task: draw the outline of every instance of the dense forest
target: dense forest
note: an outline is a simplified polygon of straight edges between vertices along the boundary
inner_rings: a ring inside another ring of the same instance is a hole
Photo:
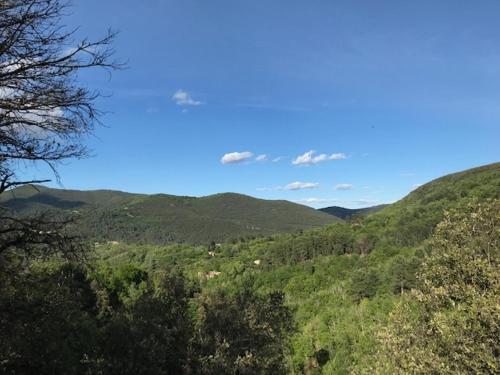
[[[398,202],[362,214],[344,215],[342,220],[323,212],[285,201],[266,201],[236,194],[221,194],[200,198],[159,195],[148,196],[109,191],[77,192],[39,187],[47,179],[26,179],[26,166],[46,165],[58,180],[60,162],[90,155],[82,140],[100,123],[101,111],[95,106],[101,95],[79,82],[79,73],[95,67],[113,71],[123,68],[111,47],[117,35],[112,29],[101,38],[75,40],[76,34],[60,25],[68,10],[66,2],[56,0],[12,0],[0,2],[0,373],[13,375],[44,374],[472,374],[498,374],[500,370],[500,162],[442,177],[422,186]],[[315,160],[335,160],[335,155],[320,154]]]
[[[79,191],[48,188],[44,186],[35,185],[21,187],[8,191],[0,200],[3,206],[24,214],[50,211],[63,216],[73,216],[78,218],[78,232],[97,241],[116,241],[139,244],[153,244],[160,245],[183,242],[194,244],[205,244],[211,241],[220,242],[229,242],[243,237],[262,236],[315,228],[340,221],[339,218],[302,205],[280,200],[273,201],[258,199],[240,194],[226,193],[202,197],[175,196],[164,194],[145,195],[106,190],[90,191]]]
[[[2,360],[5,372],[28,373],[36,368],[43,373],[73,369],[74,373],[320,373],[494,373],[498,366],[498,311],[494,303],[498,298],[498,238],[500,165],[494,164],[441,178],[423,186],[404,199],[370,216],[313,230],[220,244],[155,246],[107,242],[94,244],[85,265],[53,259],[26,264],[19,258],[4,275],[2,294],[3,315]],[[471,331],[458,325],[478,326]],[[75,341],[67,347],[68,337]],[[22,265],[22,277],[16,269]]]

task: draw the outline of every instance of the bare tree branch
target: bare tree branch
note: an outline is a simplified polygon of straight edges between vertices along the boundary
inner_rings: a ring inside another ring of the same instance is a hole
[[[117,34],[111,29],[99,40],[75,40],[77,29],[66,29],[61,20],[70,3],[64,0],[0,0],[0,195],[13,188],[27,184],[48,182],[43,178],[29,181],[16,177],[23,162],[34,163],[46,163],[58,180],[57,165],[63,160],[83,157],[89,154],[81,139],[93,131],[95,124],[100,124],[101,111],[94,105],[101,94],[78,83],[77,74],[84,69],[99,68],[110,71],[121,68],[122,64],[112,59],[114,52],[111,46]],[[47,250],[59,247],[63,253],[71,253],[73,248],[62,241],[63,222],[55,221],[44,215],[28,219],[17,217],[15,213],[0,208],[0,256],[14,248],[21,249],[26,253],[37,253],[34,248]],[[70,243],[75,238],[68,238]]]

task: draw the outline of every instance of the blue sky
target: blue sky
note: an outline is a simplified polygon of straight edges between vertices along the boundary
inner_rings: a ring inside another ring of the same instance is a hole
[[[201,195],[232,191],[268,199],[287,199],[319,207],[333,205],[356,207],[395,201],[417,186],[441,175],[500,160],[500,1],[331,1],[143,0],[78,0],[66,22],[70,26],[81,25],[80,34],[97,38],[109,27],[121,31],[115,46],[118,58],[128,61],[128,69],[114,73],[111,80],[101,72],[87,72],[79,76],[82,83],[112,96],[100,99],[99,107],[108,112],[101,127],[87,141],[95,156],[61,165],[62,187],[81,189],[108,188],[135,192]],[[221,163],[224,154],[239,153],[226,161],[253,155],[238,163]],[[311,163],[292,163],[312,150]],[[27,172],[40,177],[43,168]],[[255,160],[258,155],[266,155],[265,160]]]

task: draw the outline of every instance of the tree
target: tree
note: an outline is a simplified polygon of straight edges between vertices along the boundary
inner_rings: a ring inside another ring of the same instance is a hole
[[[500,334],[500,272],[500,201],[496,200],[472,204],[460,212],[446,214],[443,222],[439,224],[430,244],[432,252],[424,261],[418,276],[420,283],[419,289],[411,293],[396,309],[391,315],[388,326],[380,336],[382,349],[375,368],[369,373],[418,374],[491,374],[500,372],[499,340]]]
[[[97,353],[97,300],[82,268],[68,264],[57,266],[48,264],[27,274],[5,278],[0,276],[0,374],[78,374],[87,373],[90,359],[94,359]]]
[[[284,352],[287,336],[293,329],[291,312],[284,304],[284,294],[277,292],[272,293],[266,296],[258,296],[246,289],[234,296],[230,296],[219,290],[201,297],[198,313],[198,332],[195,342],[195,351],[198,357],[198,368],[194,373],[207,374],[277,374],[286,373],[284,359]]]
[[[397,255],[390,261],[388,273],[390,278],[391,288],[394,293],[401,294],[404,292],[416,287],[417,284],[416,273],[420,263],[419,259],[414,256],[409,257],[402,255]]]
[[[78,83],[77,76],[80,71],[94,67],[112,70],[121,66],[111,60],[113,52],[110,47],[116,33],[110,31],[101,39],[76,41],[76,30],[66,30],[60,22],[69,3],[59,0],[0,0],[0,197],[11,189],[28,184],[48,182],[47,178],[25,180],[20,177],[22,167],[33,164],[46,163],[58,179],[57,166],[60,161],[87,156],[87,151],[82,144],[82,137],[90,133],[99,121],[101,113],[94,105],[100,93],[91,91]],[[22,374],[85,373],[96,350],[96,297],[87,281],[83,270],[70,264],[56,266],[55,270],[50,269],[50,263],[40,264],[31,260],[50,259],[57,255],[67,260],[83,260],[86,248],[78,237],[68,231],[66,226],[73,221],[68,217],[44,213],[28,216],[22,216],[4,207],[0,207],[0,372]]]
[[[113,52],[110,46],[117,33],[110,31],[102,38],[96,41],[83,40],[75,41],[76,30],[67,30],[61,26],[61,18],[69,4],[60,0],[2,0],[0,4],[0,195],[12,188],[27,184],[47,182],[47,179],[23,180],[18,177],[21,162],[30,163],[45,163],[50,167],[58,180],[57,163],[70,158],[80,158],[88,154],[81,141],[83,136],[91,132],[102,114],[94,105],[100,94],[80,85],[76,79],[80,70],[97,67],[112,70],[120,67],[119,63],[111,60]],[[36,256],[57,253],[72,257],[79,255],[82,249],[74,237],[67,235],[64,230],[69,218],[49,218],[47,214],[22,219],[5,208],[0,208],[0,265],[6,256],[13,251]]]
[[[371,268],[366,269],[362,269],[355,272],[351,280],[350,291],[356,301],[358,302],[364,298],[371,298],[376,295],[380,280],[378,273],[375,269]]]
[[[150,280],[147,289],[136,299],[121,306],[116,306],[112,315],[104,325],[101,337],[102,356],[95,366],[101,369],[104,374],[176,374],[185,373],[189,365],[189,346],[192,335],[192,323],[188,308],[188,304],[192,291],[183,276],[179,274],[162,272],[158,274],[154,283]]]

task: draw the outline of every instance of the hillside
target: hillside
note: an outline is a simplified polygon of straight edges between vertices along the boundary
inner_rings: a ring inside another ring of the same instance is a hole
[[[428,248],[422,244],[432,232],[437,222],[442,220],[445,210],[455,209],[467,216],[467,205],[476,200],[488,206],[491,198],[500,198],[500,164],[498,163],[446,176],[430,182],[396,203],[359,221],[333,224],[301,233],[283,234],[231,244],[222,244],[212,256],[208,254],[206,246],[193,247],[185,244],[169,246],[106,245],[99,248],[103,263],[115,270],[132,263],[141,269],[148,270],[175,267],[182,270],[188,277],[201,285],[202,294],[218,288],[235,293],[250,287],[258,294],[279,290],[285,291],[288,305],[293,308],[297,331],[290,339],[290,373],[304,373],[312,367],[318,367],[318,353],[324,353],[322,373],[351,374],[354,367],[368,371],[379,346],[377,337],[393,309],[401,300],[403,293],[418,287],[417,273]]]
[[[437,223],[442,221],[445,211],[455,210],[465,218],[478,217],[468,207],[469,203],[479,202],[490,212],[499,211],[491,199],[500,198],[500,162],[439,178],[424,185],[399,201],[359,220],[344,222],[324,213],[282,201],[264,201],[236,194],[220,194],[202,198],[131,194],[107,191],[83,192],[41,188],[39,192],[22,189],[15,190],[1,203],[24,212],[44,207],[80,213],[84,222],[83,229],[97,237],[110,230],[109,239],[118,240],[122,243],[102,243],[96,246],[96,261],[87,277],[107,287],[101,291],[121,309],[120,300],[127,304],[144,300],[136,296],[142,286],[156,284],[143,282],[173,270],[181,271],[188,281],[185,285],[196,285],[196,291],[189,301],[197,312],[217,296],[264,296],[277,291],[284,291],[286,304],[290,309],[296,331],[286,338],[288,373],[323,373],[327,374],[374,373],[371,369],[380,347],[379,336],[395,310],[409,293],[420,286],[417,274],[425,265],[424,258],[434,250],[426,240],[431,236]],[[251,233],[283,227],[296,227],[304,215],[320,222],[326,216],[331,224],[316,228],[309,222],[311,230],[225,242],[209,253],[205,240],[202,245],[182,244],[168,244],[171,234],[201,236],[215,232],[229,235],[232,230]],[[247,307],[236,307],[229,313],[219,313],[216,304],[214,318],[223,331],[235,332],[234,346],[241,341],[242,334],[232,325],[239,311],[248,311]],[[140,322],[156,322],[156,309],[142,306],[140,310],[147,314]],[[264,316],[277,316],[275,305]],[[267,227],[247,228],[257,222]],[[452,335],[465,331],[450,329]],[[474,314],[479,319],[483,319],[481,314]],[[228,306],[224,299],[221,306]],[[459,272],[450,266],[450,271]]]
[[[6,193],[0,200],[2,205],[22,213],[50,209],[80,215],[79,231],[97,241],[122,241],[130,243],[140,243],[163,244],[173,242],[206,243],[210,241],[223,242],[246,236],[267,235],[282,232],[290,232],[318,227],[340,220],[308,207],[286,201],[269,201],[232,193],[218,194],[201,198],[160,194],[153,195],[135,194],[107,190],[85,191],[54,189],[41,186],[31,187],[26,186]]]
[[[367,231],[378,234],[388,240],[398,245],[407,246],[414,246],[430,236],[435,226],[443,219],[445,211],[453,209],[463,209],[467,203],[473,200],[500,199],[500,162],[483,166],[444,176],[421,186],[399,201],[386,207],[380,211],[368,217],[365,221],[365,227]]]
[[[370,207],[355,209],[351,209],[337,206],[325,207],[318,210],[345,220],[353,217],[354,216],[365,216],[369,214],[377,212],[381,210],[387,206],[386,204],[379,205]]]

